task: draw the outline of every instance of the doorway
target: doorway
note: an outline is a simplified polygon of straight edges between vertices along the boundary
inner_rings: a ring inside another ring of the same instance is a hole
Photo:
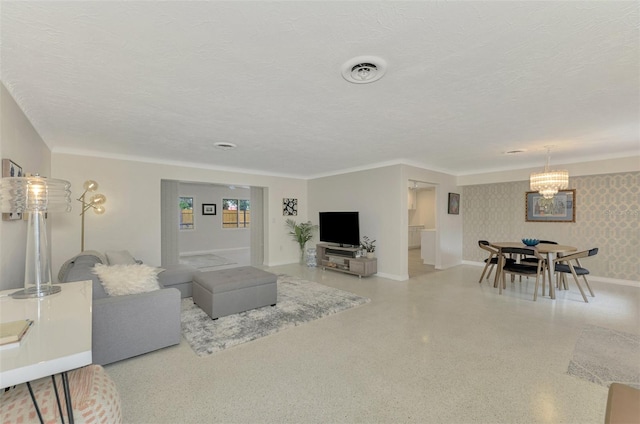
[[[203,271],[249,265],[262,265],[264,260],[264,203],[263,188],[223,184],[165,180],[161,180],[161,240],[162,266],[171,266],[181,263],[191,265]],[[189,225],[182,228],[183,203],[189,207]],[[180,202],[179,199],[187,199],[189,202]]]
[[[408,180],[408,260],[408,274],[410,278],[430,273],[435,271],[436,231],[436,185],[428,182],[413,180]]]

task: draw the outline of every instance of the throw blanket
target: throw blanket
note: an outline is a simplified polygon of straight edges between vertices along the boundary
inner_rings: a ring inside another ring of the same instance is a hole
[[[58,274],[58,281],[62,282],[66,281],[66,277],[69,269],[76,259],[80,257],[87,256],[92,256],[98,259],[101,263],[105,264],[108,263],[106,256],[100,252],[92,250],[88,250],[80,253],[76,255],[64,263],[61,267]]]

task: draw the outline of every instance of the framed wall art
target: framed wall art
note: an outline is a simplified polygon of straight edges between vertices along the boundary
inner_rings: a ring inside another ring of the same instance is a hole
[[[2,159],[2,177],[20,177],[24,176],[22,168],[16,163],[9,159]],[[22,213],[12,213],[2,213],[2,220],[7,221],[22,220]]]
[[[575,206],[576,192],[575,188],[570,190],[561,190],[551,199],[545,199],[542,195],[537,192],[526,192],[526,222],[575,222],[576,207]]]
[[[297,199],[293,198],[283,198],[283,215],[286,216],[297,216],[297,206],[298,202]]]
[[[449,193],[448,196],[448,214],[453,214],[457,215],[459,214],[460,202],[460,194],[456,193]]]
[[[217,213],[217,209],[216,204],[202,204],[202,215],[216,215]]]

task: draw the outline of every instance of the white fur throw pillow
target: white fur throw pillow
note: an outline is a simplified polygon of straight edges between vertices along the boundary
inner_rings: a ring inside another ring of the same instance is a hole
[[[109,296],[114,296],[141,293],[160,289],[157,278],[157,274],[161,271],[159,269],[142,264],[126,265],[112,265],[96,264],[93,269],[93,273],[98,275],[105,290]]]

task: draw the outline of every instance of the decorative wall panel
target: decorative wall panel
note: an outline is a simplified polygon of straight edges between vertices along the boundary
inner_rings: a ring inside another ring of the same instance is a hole
[[[517,241],[523,238],[535,238],[556,241],[561,244],[573,245],[582,250],[599,247],[598,255],[584,260],[584,264],[594,276],[635,281],[640,281],[640,172],[570,177],[569,186],[576,189],[576,223],[525,222],[525,192],[529,190],[529,181],[524,181],[463,187],[463,260],[482,262],[486,257],[486,252],[478,248],[477,241],[481,239],[492,241]]]

